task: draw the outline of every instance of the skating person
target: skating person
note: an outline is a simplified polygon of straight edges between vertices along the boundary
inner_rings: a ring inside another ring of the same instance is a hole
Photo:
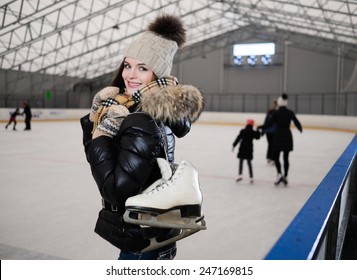
[[[10,118],[6,126],[5,127],[7,130],[8,126],[10,126],[12,122],[13,124],[13,130],[16,131],[16,127],[17,123],[16,119],[17,115],[22,115],[19,112],[19,108],[15,108],[17,109],[13,112],[11,112]]]
[[[272,164],[275,165],[273,151],[273,143],[274,135],[276,131],[276,124],[274,123],[269,127],[267,128],[262,130],[262,135],[266,136],[268,146],[267,149],[266,157],[268,164]],[[265,118],[264,122],[263,126],[264,125],[268,124],[271,120],[272,116],[274,113],[278,108],[277,100],[274,100],[271,107],[268,111]]]
[[[31,109],[28,103],[27,102],[23,102],[23,110],[22,115],[25,115],[25,129],[23,130],[31,130],[31,122],[32,116]]]
[[[232,152],[234,149],[240,142],[237,156],[239,159],[239,173],[238,177],[236,181],[238,182],[243,179],[242,175],[243,169],[243,161],[246,160],[248,165],[249,175],[251,185],[254,181],[253,176],[252,159],[253,161],[253,139],[260,139],[260,131],[254,130],[253,126],[254,124],[254,120],[248,118],[245,129],[241,129],[238,135],[233,143]]]
[[[275,123],[277,127],[273,142],[273,147],[274,159],[277,172],[277,178],[274,184],[277,186],[282,182],[285,186],[288,184],[289,160],[289,154],[293,149],[293,137],[290,127],[292,121],[297,128],[302,134],[302,128],[301,124],[293,111],[287,108],[288,102],[288,97],[286,94],[282,94],[278,99],[278,110],[273,114],[271,119],[268,123],[258,128],[265,129],[271,127]],[[283,153],[284,173],[282,171],[280,160],[280,156],[281,152]]]
[[[109,87],[98,93],[94,98],[91,113],[82,118],[83,140],[87,159],[103,200],[103,208],[100,212],[95,229],[96,233],[109,242],[120,249],[119,259],[173,259],[176,254],[176,243],[174,239],[181,231],[176,228],[146,227],[124,222],[125,204],[128,198],[138,195],[148,188],[153,188],[152,183],[168,179],[157,162],[157,158],[165,158],[170,164],[174,164],[175,137],[183,137],[190,131],[191,125],[199,116],[204,104],[202,95],[195,87],[187,85],[178,85],[177,78],[170,76],[174,55],[179,47],[184,44],[186,33],[182,23],[178,17],[167,15],[161,15],[156,18],[144,33],[129,46],[124,54],[124,59],[117,73]],[[160,242],[164,240],[173,240],[168,244],[160,243],[163,247],[142,253],[150,245],[153,238]]]

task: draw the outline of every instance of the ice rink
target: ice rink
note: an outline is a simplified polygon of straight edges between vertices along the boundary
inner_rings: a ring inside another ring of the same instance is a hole
[[[232,153],[232,143],[242,126],[211,125],[196,123],[185,138],[177,140],[176,153],[176,162],[183,158],[190,160],[198,170],[204,199],[203,207],[208,229],[191,236],[178,242],[177,260],[206,260],[210,259],[225,260],[258,260],[264,257],[353,138],[353,133],[335,131],[304,129],[302,134],[293,128],[294,142],[294,150],[290,155],[289,187],[275,187],[273,183],[276,175],[275,167],[267,164],[265,157],[267,146],[266,136],[254,142],[254,184],[249,184],[247,166],[244,165],[243,173],[245,180],[236,184],[238,161],[236,157],[237,149]],[[18,123],[18,131],[5,130],[5,123],[0,123],[0,194],[0,258],[17,260],[24,259],[112,260],[117,258],[119,251],[93,232],[98,212],[101,208],[101,200],[83,151],[80,126],[79,122],[32,122],[32,131],[23,131],[24,123]]]

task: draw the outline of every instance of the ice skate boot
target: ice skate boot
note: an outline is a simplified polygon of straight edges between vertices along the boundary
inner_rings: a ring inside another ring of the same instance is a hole
[[[275,182],[273,183],[277,186],[281,183],[283,182],[284,178],[280,173],[277,175],[277,178]]]
[[[158,158],[156,159],[160,169],[160,171],[162,178],[161,178],[157,180],[144,190],[143,193],[151,192],[154,189],[163,183],[167,182],[172,176],[172,169],[169,163],[163,158]]]
[[[237,179],[236,178],[236,182],[238,182],[242,180],[243,179],[242,175],[239,175]]]
[[[199,185],[197,170],[186,160],[182,160],[176,171],[170,179],[159,184],[155,183],[147,188],[144,192],[138,195],[128,198],[126,202],[126,211],[124,215],[124,220],[129,223],[148,226],[169,228],[192,229],[200,230],[207,228],[203,224],[203,217],[201,212],[202,194]],[[167,169],[170,164],[166,161],[158,161],[159,167]]]
[[[282,181],[285,187],[286,186],[288,185],[288,182],[287,177],[284,176],[282,180]]]

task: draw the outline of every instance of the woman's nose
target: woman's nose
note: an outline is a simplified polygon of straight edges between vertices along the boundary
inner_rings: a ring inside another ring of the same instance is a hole
[[[129,74],[129,78],[136,78],[137,74],[137,72],[135,68],[131,68]]]

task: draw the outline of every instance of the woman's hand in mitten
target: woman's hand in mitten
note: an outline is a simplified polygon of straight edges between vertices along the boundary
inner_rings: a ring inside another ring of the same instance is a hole
[[[102,103],[104,101],[108,99],[109,98],[113,98],[117,95],[119,94],[119,89],[118,87],[108,86],[110,87],[106,87],[101,90],[95,95],[93,99],[92,104],[91,110],[89,118],[92,122],[94,121],[94,117],[98,109]]]
[[[124,119],[129,113],[129,111],[125,106],[121,105],[113,105],[109,108],[108,112],[96,129],[93,134],[92,140],[93,139],[99,136],[104,135],[111,137],[115,136],[119,130],[120,126]]]

